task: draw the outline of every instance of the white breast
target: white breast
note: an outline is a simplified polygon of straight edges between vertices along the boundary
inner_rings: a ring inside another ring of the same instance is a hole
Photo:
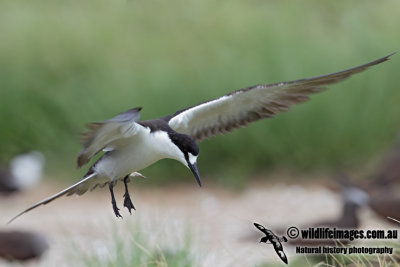
[[[132,137],[126,140],[126,145],[120,149],[108,153],[102,160],[98,162],[94,168],[96,173],[100,176],[106,177],[112,180],[121,178],[133,172],[139,171],[161,159],[166,158],[171,158],[179,161],[184,164],[184,155],[180,150],[170,139],[167,133],[163,131],[157,131],[150,133],[150,129],[140,126],[141,128],[139,133]]]

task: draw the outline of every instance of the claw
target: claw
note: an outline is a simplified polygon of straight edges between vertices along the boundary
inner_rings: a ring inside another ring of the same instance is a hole
[[[128,192],[127,191],[124,195],[124,207],[126,207],[129,211],[131,215],[131,210],[134,209],[132,210],[136,210],[131,200]]]
[[[122,217],[119,212],[119,208],[117,206],[115,202],[112,202],[113,208],[113,210],[117,218],[119,217],[122,218]]]
[[[124,178],[125,191],[124,198],[124,207],[125,207],[129,210],[130,214],[132,214],[131,209],[136,210],[132,202],[128,191],[128,187],[127,184],[129,180],[129,175]]]
[[[119,212],[119,208],[117,207],[115,199],[113,189],[114,183],[113,181],[109,183],[109,188],[111,195],[111,201],[113,209],[114,212],[117,218],[119,217],[122,218],[122,217]]]

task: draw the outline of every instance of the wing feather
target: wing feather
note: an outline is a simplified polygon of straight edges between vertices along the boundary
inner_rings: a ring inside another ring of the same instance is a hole
[[[119,114],[113,118],[103,122],[96,122],[88,124],[89,131],[82,133],[83,148],[79,153],[77,159],[77,164],[78,168],[89,162],[90,159],[100,151],[104,149],[105,150],[110,151],[123,144],[122,139],[135,135],[137,128],[136,122],[140,120],[140,112],[141,108],[134,108]]]
[[[325,75],[292,81],[263,85],[258,85],[238,90],[227,94],[221,97],[177,112],[169,118],[169,126],[176,131],[182,133],[190,135],[198,141],[231,131],[237,128],[243,127],[252,122],[265,118],[270,118],[281,112],[287,111],[291,105],[303,102],[308,100],[310,95],[324,90],[326,85],[332,84],[343,80],[354,74],[364,71],[369,67],[384,62],[397,52],[365,64],[345,70]]]

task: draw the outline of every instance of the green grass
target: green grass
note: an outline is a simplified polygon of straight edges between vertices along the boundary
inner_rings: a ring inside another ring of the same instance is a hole
[[[82,174],[72,170],[75,166],[75,157],[79,149],[78,137],[86,122],[103,120],[131,107],[143,106],[142,119],[148,119],[172,113],[176,110],[216,97],[233,90],[260,83],[276,82],[323,74],[358,65],[385,55],[400,48],[398,1],[313,1],[301,2],[273,1],[173,1],[156,0],[152,1],[87,1],[71,2],[43,0],[39,1],[17,1],[5,0],[0,2],[0,137],[1,143],[0,160],[8,160],[16,153],[30,149],[42,150],[48,158],[50,175],[77,177]],[[245,129],[200,144],[199,168],[201,173],[223,182],[235,179],[233,183],[244,184],[247,176],[275,168],[289,168],[298,171],[308,171],[313,169],[362,168],[366,161],[381,153],[392,144],[400,125],[399,84],[400,55],[395,55],[392,60],[334,86],[330,90],[312,97],[312,101],[292,108],[290,112],[279,115],[274,119],[258,122]],[[144,173],[162,182],[190,175],[180,164],[165,160]]]
[[[158,233],[160,240],[156,239],[155,243],[150,241],[153,233],[142,232],[140,226],[136,222],[130,228],[119,231],[114,227],[112,238],[107,242],[105,236],[101,237],[102,245],[97,244],[92,240],[93,246],[88,249],[87,245],[80,244],[75,240],[65,241],[65,255],[61,255],[61,259],[65,257],[64,262],[73,266],[120,267],[184,267],[205,266],[204,263],[213,264],[214,255],[210,255],[199,249],[194,250],[193,247],[201,247],[196,242],[192,232],[188,228],[179,242],[180,233],[174,233],[175,229],[171,232]],[[335,254],[325,254],[320,256],[312,255],[295,255],[289,257],[289,266],[309,267],[313,266],[326,267],[342,267],[351,266],[355,267],[374,266],[381,267],[392,266],[396,267],[400,266],[398,255],[358,254],[347,255]],[[287,266],[276,259],[272,262],[267,261],[254,265],[260,267]],[[394,253],[398,253],[399,245],[394,242],[380,243],[380,246],[394,247]],[[219,253],[224,250],[221,247],[221,251],[218,250],[212,251],[208,249],[208,253]],[[232,264],[232,258],[226,258],[226,264]],[[246,264],[246,259],[240,259],[242,264]],[[169,242],[167,246],[168,239],[165,234],[169,234]],[[253,265],[249,261],[249,266]]]
[[[167,241],[161,238],[168,234],[159,232],[158,236],[163,240],[158,243],[151,242],[149,236],[154,236],[154,233],[148,233],[140,231],[140,225],[135,224],[122,232],[114,227],[111,238],[108,243],[105,236],[102,236],[100,244],[93,241],[93,245],[90,249],[82,243],[76,240],[70,240],[66,242],[66,246],[65,261],[69,264],[90,267],[90,266],[103,267],[111,267],[115,266],[122,267],[131,267],[135,266],[152,267],[185,267],[198,266],[194,261],[193,251],[191,251],[192,241],[191,233],[188,229],[180,241],[178,237],[170,239],[171,243],[166,246]]]

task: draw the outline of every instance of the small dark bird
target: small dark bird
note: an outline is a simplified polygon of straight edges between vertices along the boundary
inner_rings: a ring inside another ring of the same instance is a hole
[[[393,149],[388,153],[383,162],[380,168],[376,174],[375,174],[370,186],[389,186],[394,185],[400,183],[400,137]]]
[[[400,197],[399,192],[397,188],[391,184],[377,184],[378,179],[373,181],[372,183],[363,183],[360,181],[350,181],[350,178],[346,175],[342,175],[346,182],[346,188],[355,188],[365,196],[365,202],[368,207],[377,215],[388,222],[398,224],[395,220],[400,220]]]
[[[15,182],[16,179],[12,172],[6,167],[2,166],[0,168],[0,194],[4,195],[8,195],[17,191],[18,191],[19,188]]]
[[[46,239],[40,234],[22,231],[10,231],[4,232],[0,231],[0,257],[9,260],[17,260],[22,261],[41,257],[48,248],[48,243]]]
[[[351,183],[351,187],[363,192],[366,197],[366,205],[377,215],[390,223],[394,223],[398,226],[398,223],[391,219],[400,220],[400,196],[398,191],[394,188],[387,185],[385,186],[378,186],[375,184],[367,184],[369,185],[361,184],[357,184],[353,181]]]
[[[98,152],[105,152],[90,168],[82,180],[56,194],[41,201],[18,214],[9,221],[10,222],[26,212],[52,201],[64,195],[82,194],[97,187],[108,185],[111,196],[111,201],[114,213],[118,217],[122,217],[116,204],[113,189],[116,182],[121,179],[125,184],[124,205],[130,212],[134,207],[127,189],[129,177],[159,160],[166,158],[177,160],[191,170],[196,179],[197,183],[201,186],[200,176],[197,167],[197,158],[199,154],[199,148],[197,142],[220,134],[224,134],[238,128],[243,127],[252,122],[265,118],[271,118],[276,114],[288,110],[291,105],[309,100],[309,95],[324,90],[326,85],[332,84],[343,80],[354,74],[361,72],[372,66],[388,60],[393,53],[387,56],[359,66],[326,75],[286,82],[263,85],[257,85],[231,92],[221,97],[187,108],[177,111],[171,115],[164,116],[153,120],[139,121],[139,113],[141,108],[130,109],[106,121],[89,124],[89,131],[83,134],[83,147],[78,156],[77,162],[78,168],[88,163]]]
[[[400,194],[396,193],[389,190],[377,190],[369,194],[370,197],[369,206],[377,215],[391,223],[399,224],[392,219],[400,221]]]
[[[280,238],[275,235],[271,230],[267,229],[261,225],[257,223],[254,223],[255,227],[265,234],[265,236],[261,238],[260,243],[262,242],[268,244],[269,241],[273,246],[276,252],[279,257],[284,263],[288,264],[287,256],[286,255],[283,250],[283,246],[282,246],[281,242],[287,242],[287,238],[284,236]]]
[[[315,228],[323,227],[322,228],[327,227],[333,229],[333,228],[340,229],[356,229],[360,226],[360,222],[358,214],[358,210],[362,207],[368,205],[369,201],[368,195],[362,190],[354,186],[347,185],[341,184],[342,202],[342,208],[340,216],[338,218],[331,220],[321,221],[312,223],[301,229],[306,229],[310,227]],[[346,239],[342,240],[326,239],[304,239],[298,238],[289,240],[288,244],[295,246],[301,245],[302,246],[316,247],[321,246],[333,246],[337,245],[339,240],[339,244],[345,244],[350,241]]]

